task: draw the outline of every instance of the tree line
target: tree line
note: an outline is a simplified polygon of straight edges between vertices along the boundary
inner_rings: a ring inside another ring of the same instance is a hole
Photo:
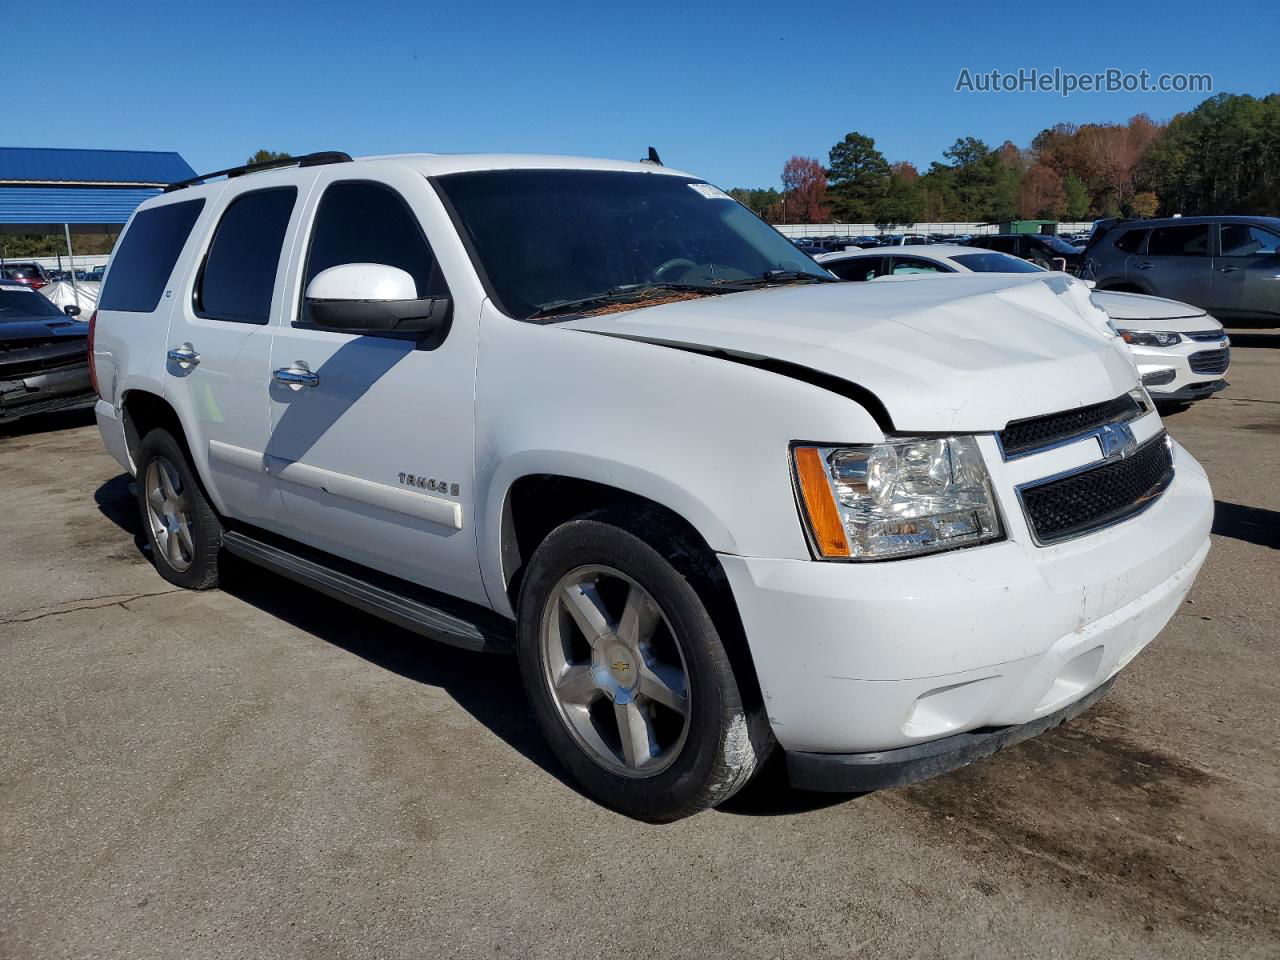
[[[771,222],[812,223],[841,222],[877,224],[880,228],[924,222],[978,221],[993,222],[1017,218],[1080,221],[1115,216],[1142,217],[1209,214],[1280,215],[1280,93],[1258,98],[1246,95],[1219,94],[1165,123],[1140,114],[1123,123],[1059,124],[1041,131],[1025,148],[1006,141],[994,149],[978,138],[960,137],[923,173],[908,161],[889,162],[868,135],[852,131],[830,149],[826,165],[817,158],[794,156],[783,166],[782,189],[732,189],[730,194]]]

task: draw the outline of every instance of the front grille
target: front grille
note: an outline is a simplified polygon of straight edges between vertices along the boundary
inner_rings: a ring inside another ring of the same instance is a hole
[[[1019,492],[1027,519],[1038,543],[1047,544],[1058,542],[1122,521],[1142,511],[1166,489],[1173,477],[1172,450],[1163,433],[1142,444],[1132,455],[1062,477],[1021,488]]]
[[[76,338],[33,343],[29,341],[10,344],[0,350],[0,379],[15,379],[87,363],[87,341],[83,338]]]
[[[1222,374],[1228,369],[1230,352],[1229,347],[1220,350],[1202,351],[1190,355],[1188,361],[1192,371],[1198,374]]]
[[[1193,341],[1200,342],[1211,342],[1223,339],[1226,335],[1225,331],[1221,330],[1211,330],[1183,333],[1182,335]]]
[[[1108,423],[1121,422],[1134,418],[1142,412],[1134,398],[1127,393],[1112,400],[1081,407],[1074,410],[1011,422],[998,434],[1005,458],[1012,458],[1086,433]]]

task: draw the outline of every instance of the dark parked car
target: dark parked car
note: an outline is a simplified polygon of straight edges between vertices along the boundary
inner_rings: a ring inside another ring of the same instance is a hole
[[[1083,251],[1055,235],[1037,234],[995,234],[974,236],[966,243],[970,246],[985,248],[1012,255],[1029,261],[1050,270],[1062,270],[1074,274],[1079,274],[1083,263]]]
[[[9,280],[37,290],[50,282],[49,272],[37,263],[27,262],[7,261],[0,265],[0,280]]]
[[[0,424],[31,414],[91,406],[97,398],[91,384],[87,360],[88,324],[78,320],[79,308],[69,306],[65,313],[31,287],[10,281],[0,281]]]
[[[1280,218],[1235,216],[1213,216],[1134,221],[1112,220],[1098,222],[1085,252],[1087,278],[1097,280],[1097,288],[1150,294],[1194,304],[1221,318],[1280,320]]]

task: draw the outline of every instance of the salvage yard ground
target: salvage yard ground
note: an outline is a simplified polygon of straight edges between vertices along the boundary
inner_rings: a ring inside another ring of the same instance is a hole
[[[229,589],[198,594],[172,589],[144,558],[129,480],[103,451],[89,417],[49,419],[0,431],[0,958],[428,957],[847,957],[851,956],[1276,957],[1280,939],[1280,332],[1239,333],[1227,392],[1167,418],[1169,429],[1208,469],[1218,502],[1212,553],[1187,603],[1100,704],[1070,725],[928,784],[852,798],[792,793],[770,775],[724,809],[662,828],[636,823],[593,804],[568,785],[531,724],[514,662],[437,647],[257,569],[231,566]]]

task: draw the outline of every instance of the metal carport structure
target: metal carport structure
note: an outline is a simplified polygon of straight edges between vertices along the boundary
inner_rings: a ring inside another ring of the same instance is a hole
[[[140,202],[159,193],[166,184],[196,176],[195,172],[177,152],[44,148],[0,147],[0,234],[64,234],[69,259],[72,255],[71,233],[117,233]]]

